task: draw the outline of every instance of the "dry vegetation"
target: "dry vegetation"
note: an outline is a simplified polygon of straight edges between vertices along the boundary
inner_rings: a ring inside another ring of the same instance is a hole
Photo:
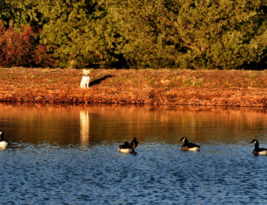
[[[0,68],[0,102],[40,103],[45,104],[74,103],[78,104],[82,103],[111,104],[140,104],[163,105],[192,105],[215,106],[230,106],[241,107],[245,106],[262,107],[267,107],[267,70],[261,71],[241,71],[233,70],[227,71],[211,70],[213,71],[171,70],[162,69],[156,70],[149,69],[143,70],[130,70],[100,69],[92,70],[91,75],[91,83],[89,89],[81,89],[79,86],[82,74],[82,70],[70,69],[50,69]]]

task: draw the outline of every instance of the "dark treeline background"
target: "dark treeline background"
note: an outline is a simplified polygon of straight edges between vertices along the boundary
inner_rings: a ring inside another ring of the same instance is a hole
[[[266,65],[267,36],[266,25],[266,9],[265,0],[138,0],[129,0],[125,1],[119,0],[0,0],[0,66],[10,67],[14,66],[37,67],[71,67],[132,68],[164,68],[219,69],[263,69]]]

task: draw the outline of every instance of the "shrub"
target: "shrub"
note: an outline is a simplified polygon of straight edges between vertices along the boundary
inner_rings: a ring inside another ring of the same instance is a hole
[[[22,26],[17,30],[12,26],[6,29],[0,20],[0,65],[5,67],[18,66],[23,66],[27,67],[36,66],[47,66],[52,63],[52,61],[44,46],[39,44],[38,43],[39,32],[32,27],[28,25]]]

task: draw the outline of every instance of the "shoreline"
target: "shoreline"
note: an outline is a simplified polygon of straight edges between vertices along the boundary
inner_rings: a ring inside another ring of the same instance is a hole
[[[82,69],[58,69],[22,68],[0,68],[0,102],[5,103],[16,103],[59,104],[105,104],[128,105],[135,105],[172,106],[177,105],[186,106],[241,107],[252,107],[267,108],[267,70],[259,71],[225,70],[181,70],[159,69],[126,70],[106,69],[91,69],[91,75],[90,86],[87,90],[79,87],[82,74]]]

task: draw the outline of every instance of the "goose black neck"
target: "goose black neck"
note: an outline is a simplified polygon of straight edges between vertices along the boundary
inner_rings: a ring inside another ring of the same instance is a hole
[[[259,143],[257,141],[255,144],[255,148],[256,150],[259,149]]]
[[[185,137],[184,141],[184,145],[187,145],[188,143],[188,141]]]

